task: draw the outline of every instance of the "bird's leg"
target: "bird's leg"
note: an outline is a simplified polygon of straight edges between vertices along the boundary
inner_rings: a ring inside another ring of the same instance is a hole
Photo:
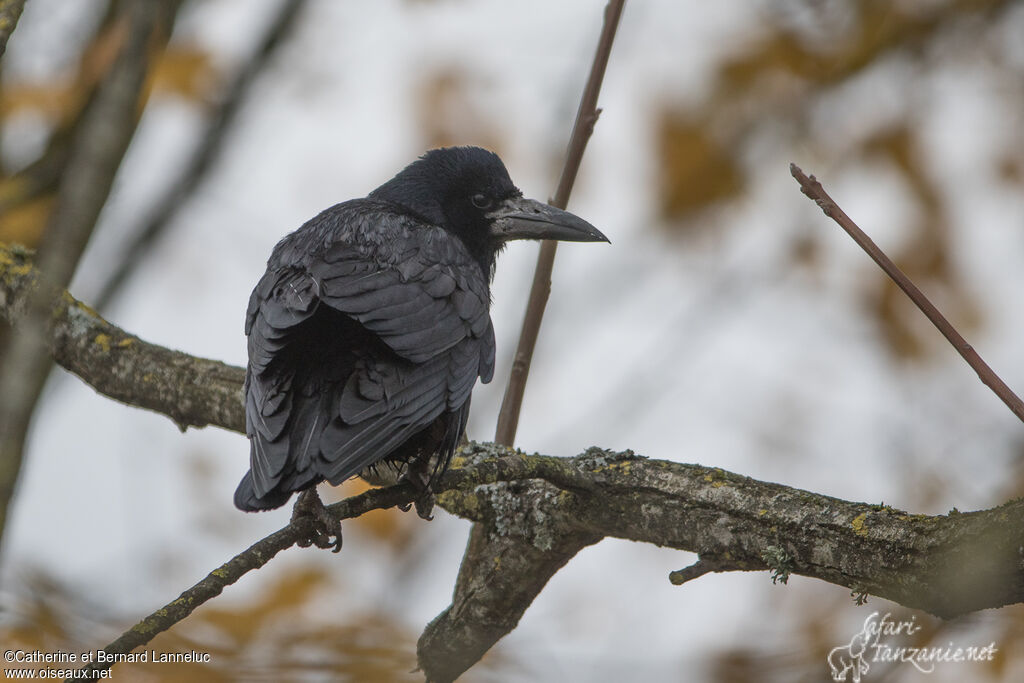
[[[314,486],[301,492],[294,506],[291,521],[294,522],[304,517],[313,519],[313,529],[310,537],[299,541],[298,545],[303,548],[314,544],[319,548],[333,548],[334,553],[340,552],[342,545],[342,532],[340,520],[333,519],[327,511]],[[334,541],[330,541],[332,536],[336,537]]]
[[[430,457],[417,454],[409,461],[401,480],[410,481],[419,494],[413,502],[417,513],[420,518],[429,521],[433,519],[432,511],[435,503],[435,497],[431,489],[430,462]],[[404,511],[408,511],[410,507],[409,503],[399,507]]]

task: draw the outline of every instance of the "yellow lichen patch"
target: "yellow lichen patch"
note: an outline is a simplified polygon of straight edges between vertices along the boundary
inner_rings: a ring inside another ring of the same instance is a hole
[[[724,472],[720,469],[716,468],[713,470],[708,472],[704,477],[704,481],[711,484],[713,488],[717,488],[726,486],[728,482],[724,478]]]
[[[95,344],[101,348],[103,352],[108,353],[114,348],[120,349],[124,349],[133,345],[135,340],[129,337],[126,337],[114,342],[111,336],[105,333],[98,333],[93,340]]]
[[[928,516],[924,514],[904,514],[897,517],[900,521],[920,521],[924,520],[928,518]]]
[[[31,274],[33,266],[31,261],[20,256],[17,252],[16,247],[0,243],[0,269],[4,272],[5,280],[10,281],[14,281]]]
[[[62,296],[67,304],[75,306],[93,318],[102,319],[98,312],[94,309],[86,304],[75,299],[66,290],[62,295]]]
[[[33,270],[33,266],[31,262],[26,262],[16,265],[12,264],[7,271],[13,276],[19,278],[27,276],[31,274]]]
[[[855,533],[859,536],[865,537],[869,534],[865,526],[865,520],[868,513],[862,513],[852,520],[851,525]]]
[[[758,517],[766,515],[768,511],[767,510],[763,508],[758,510]]]
[[[617,470],[621,471],[625,475],[631,475],[631,461],[625,460],[627,461],[620,461],[614,462],[609,464],[607,469],[612,470]]]

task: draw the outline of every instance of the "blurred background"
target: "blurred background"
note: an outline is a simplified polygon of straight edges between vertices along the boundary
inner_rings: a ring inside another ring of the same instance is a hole
[[[788,171],[790,161],[817,175],[831,195],[916,281],[1011,387],[1024,388],[1024,3],[1004,0],[772,0],[716,2],[650,0],[627,3],[600,99],[603,109],[568,207],[610,235],[613,245],[563,245],[516,441],[525,450],[570,457],[591,445],[713,466],[838,497],[931,514],[990,507],[1024,493],[1024,428],[859,248],[802,195]],[[168,4],[174,27],[167,41],[153,41],[139,122],[70,289],[111,321],[150,342],[244,365],[243,309],[275,242],[328,205],[364,195],[432,146],[475,143],[498,151],[525,195],[543,199],[552,194],[601,24],[603,2],[587,1],[494,3],[471,1],[193,0]],[[249,460],[244,438],[213,428],[181,432],[164,417],[111,402],[58,368],[37,403],[0,558],[0,640],[6,648],[79,651],[99,648],[246,546],[288,522],[288,510],[248,516],[232,508],[232,493]],[[872,667],[868,681],[1019,681],[1024,674],[1024,613],[1019,605],[942,622],[873,597],[858,607],[846,589],[799,577],[774,586],[767,573],[711,575],[675,588],[666,575],[694,561],[691,554],[609,539],[580,553],[551,582],[513,630],[462,681],[590,680],[826,681],[828,650],[848,642],[874,610],[923,623],[916,643],[997,646],[994,662],[944,665],[926,677],[907,664]],[[150,644],[156,651],[210,651],[210,664],[118,665],[114,680],[415,680],[415,638],[449,602],[470,523],[440,512],[431,524],[392,509],[346,523],[343,553],[289,550]],[[29,0],[3,60],[0,93],[0,241],[36,246],[47,222],[82,112],[112,64],[123,37],[125,0]],[[502,255],[493,291],[499,357],[495,381],[475,391],[470,438],[491,440],[538,247],[519,242]],[[337,499],[362,489],[351,482],[325,495]]]

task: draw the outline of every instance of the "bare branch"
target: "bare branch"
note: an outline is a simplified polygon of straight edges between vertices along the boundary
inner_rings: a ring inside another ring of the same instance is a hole
[[[701,556],[698,561],[691,565],[680,570],[673,571],[669,575],[670,582],[674,585],[680,585],[709,573],[728,570],[728,566],[724,565],[720,562]]]
[[[497,443],[511,446],[514,442],[528,374],[551,286],[551,277],[557,246],[556,241],[544,241],[541,245],[523,324],[508,383],[499,414],[495,437]],[[600,112],[597,108],[598,97],[625,0],[610,0],[605,9],[604,23],[588,79],[583,93],[567,151],[565,163],[552,206],[565,209],[581,162],[584,151]]]
[[[993,391],[1020,420],[1024,421],[1024,403],[1001,379],[921,291],[849,217],[826,192],[813,175],[808,178],[796,164],[790,164],[791,173],[800,185],[803,193],[816,202],[823,212],[843,228],[855,241],[909,297],[975,371],[983,383]]]

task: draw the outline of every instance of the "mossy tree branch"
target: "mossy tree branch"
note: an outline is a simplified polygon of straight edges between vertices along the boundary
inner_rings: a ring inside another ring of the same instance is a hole
[[[1024,601],[1024,575],[1020,548],[1024,546],[1024,499],[989,510],[940,516],[913,515],[887,506],[851,502],[707,467],[642,458],[630,452],[614,453],[593,448],[573,459],[525,454],[492,444],[471,444],[465,447],[441,482],[438,503],[449,512],[476,522],[458,578],[452,605],[428,625],[417,647],[420,665],[431,681],[451,681],[475,663],[495,642],[512,630],[549,579],[579,550],[607,536],[666,546],[698,553],[718,571],[770,570],[776,579],[796,575],[821,579],[860,593],[869,593],[945,617]],[[252,546],[106,647],[109,653],[125,653],[141,646],[307,533],[299,520]],[[405,484],[371,491],[327,508],[339,520],[411,501],[416,493]]]
[[[651,543],[699,554],[698,570],[673,573],[678,582],[711,571],[770,570],[777,579],[801,574],[946,617],[1024,601],[1024,499],[989,510],[940,516],[914,515],[885,506],[851,502],[719,470],[592,449],[574,458],[528,455],[495,445],[469,444],[440,483],[438,503],[452,513],[478,523],[468,547],[451,606],[428,626],[418,645],[421,665],[431,680],[449,680],[473,664],[495,641],[511,630],[550,577],[580,549],[607,536]],[[51,288],[50,347],[56,361],[108,396],[167,415],[183,426],[211,424],[242,431],[241,369],[144,342],[106,322],[85,305]],[[185,594],[114,643],[122,652],[138,647],[270,557],[300,539],[304,529],[290,526],[247,550]],[[15,324],[27,292],[39,279],[26,252],[0,247],[0,313]],[[376,507],[388,507],[412,500],[412,492],[400,486],[376,490],[329,508],[339,520]]]
[[[200,358],[146,342],[106,321],[94,310],[51,284],[42,284],[42,289],[52,311],[45,339],[54,360],[102,394],[118,401],[168,416],[181,428],[213,425],[244,434],[244,408],[242,400],[244,369],[217,361]],[[37,286],[39,275],[32,262],[32,253],[23,249],[0,244],[0,316],[14,326],[21,320],[30,292]]]

